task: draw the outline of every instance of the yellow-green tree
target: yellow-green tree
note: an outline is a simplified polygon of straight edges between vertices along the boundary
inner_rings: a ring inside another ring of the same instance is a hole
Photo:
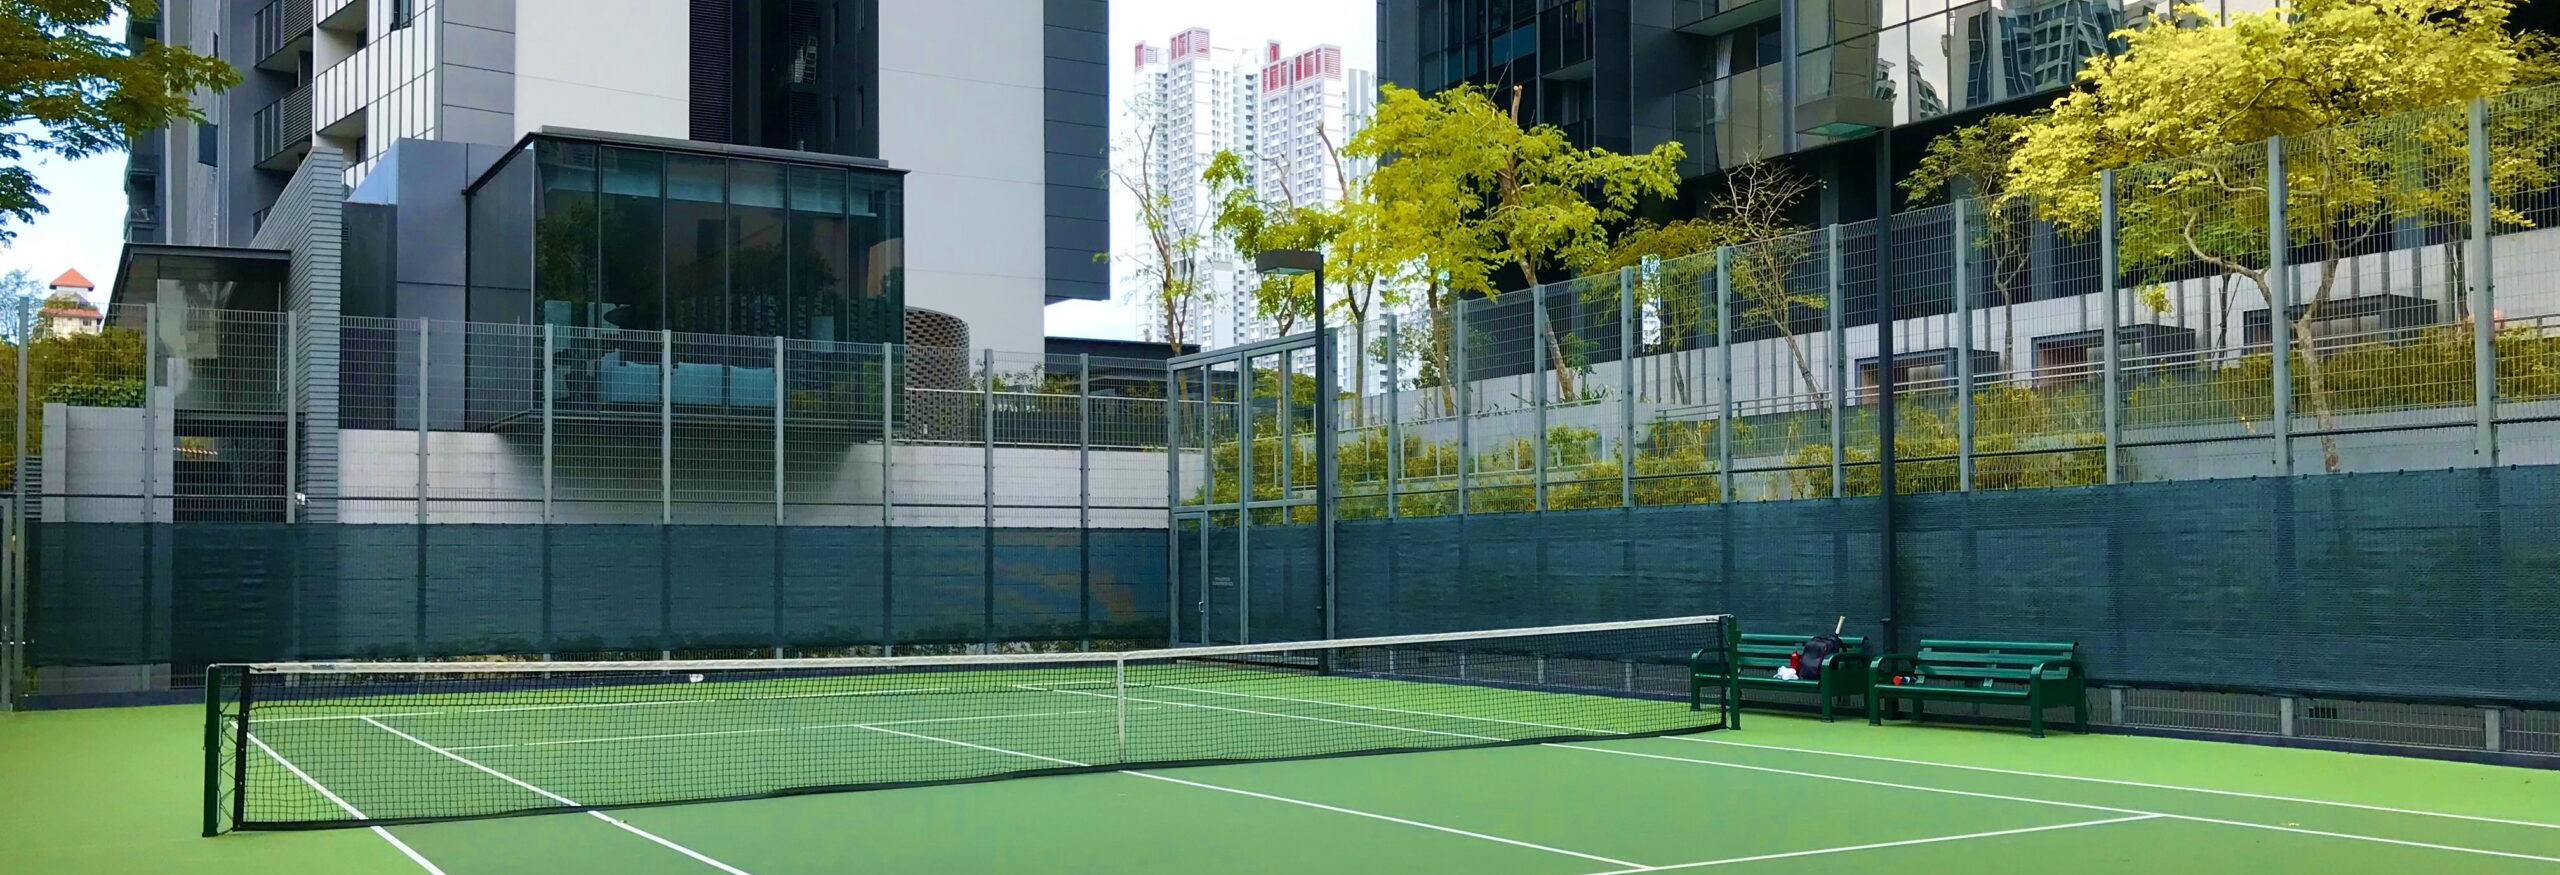
[[[2131,274],[2189,263],[2242,279],[2275,301],[2267,254],[2281,244],[2311,277],[2291,326],[2302,392],[2325,431],[2333,428],[2337,408],[2317,331],[2344,262],[2398,222],[2450,223],[2468,214],[2463,103],[2550,76],[2538,41],[2508,32],[2509,0],[2299,0],[2279,10],[2220,18],[2200,7],[2184,6],[2114,34],[2126,50],[2089,61],[2078,88],[2021,127],[2009,165],[2008,185],[2066,233],[2086,235],[2099,224],[2098,171],[2133,167],[2118,181],[2118,256]],[[2496,193],[2513,193],[2551,184],[2551,133],[2493,163],[2490,184]],[[2284,136],[2286,240],[2272,240],[2268,227],[2269,178],[2258,143]],[[2500,206],[2492,220],[2505,228],[2525,225],[2521,212]],[[2323,437],[2324,468],[2339,470],[2337,443]]]
[[[1490,90],[1459,86],[1428,97],[1402,87],[1384,86],[1375,117],[1343,151],[1351,157],[1384,161],[1365,186],[1376,211],[1369,224],[1379,259],[1404,264],[1425,283],[1429,302],[1439,310],[1443,294],[1499,296],[1494,277],[1504,269],[1515,270],[1531,285],[1547,268],[1587,269],[1602,262],[1609,253],[1612,229],[1625,223],[1645,197],[1669,197],[1676,191],[1681,145],[1668,141],[1641,155],[1621,155],[1604,149],[1575,147],[1562,130],[1550,125],[1522,126],[1517,87],[1508,94],[1508,106],[1498,106]],[[1561,397],[1578,397],[1568,352],[1551,328],[1544,339]],[[1435,330],[1443,350],[1452,339]]]
[[[0,244],[14,237],[9,223],[26,223],[47,210],[40,199],[46,192],[23,162],[39,154],[71,159],[122,149],[133,134],[203,117],[194,100],[197,92],[226,90],[241,81],[238,72],[222,61],[148,39],[134,46],[100,33],[125,18],[155,16],[158,4],[149,0],[9,0],[0,3],[0,162]]]

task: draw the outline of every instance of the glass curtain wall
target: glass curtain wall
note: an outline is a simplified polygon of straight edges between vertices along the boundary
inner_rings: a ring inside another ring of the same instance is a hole
[[[892,171],[754,159],[537,136],[471,193],[475,315],[584,329],[682,332],[845,342],[899,342],[902,312],[902,178]],[[502,221],[507,214],[533,214],[529,247],[522,222]],[[530,283],[506,265],[531,262]]]

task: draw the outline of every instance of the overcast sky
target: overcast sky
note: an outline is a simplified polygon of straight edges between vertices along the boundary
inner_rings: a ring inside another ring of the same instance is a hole
[[[1134,87],[1131,48],[1141,40],[1164,47],[1172,33],[1195,26],[1209,28],[1214,46],[1258,49],[1265,40],[1279,40],[1286,54],[1327,43],[1342,47],[1346,67],[1375,70],[1375,0],[1111,0],[1110,66],[1115,142],[1126,127],[1120,111]],[[1116,262],[1111,265],[1112,300],[1104,303],[1068,302],[1048,307],[1047,330],[1050,335],[1134,339],[1140,336],[1129,265]],[[1113,251],[1126,252],[1135,248],[1143,232],[1134,225],[1135,200],[1115,187],[1112,193]]]
[[[1194,26],[1209,28],[1216,45],[1251,49],[1267,39],[1278,39],[1289,54],[1327,42],[1342,47],[1346,66],[1374,70],[1376,0],[1111,0],[1110,72],[1116,133],[1120,108],[1134,83],[1129,49],[1140,40],[1163,45],[1174,32]],[[43,198],[52,211],[28,224],[10,224],[18,237],[0,252],[0,272],[22,268],[46,282],[64,270],[76,268],[98,284],[101,297],[112,284],[122,241],[125,205],[121,182],[125,156],[119,151],[73,162],[46,158],[32,164],[39,182],[52,192]],[[1135,338],[1138,332],[1126,264],[1112,264],[1113,301],[1105,303],[1072,302],[1047,308],[1048,333],[1069,336]],[[1112,199],[1114,252],[1130,249],[1137,238],[1129,218],[1135,202],[1115,189]]]

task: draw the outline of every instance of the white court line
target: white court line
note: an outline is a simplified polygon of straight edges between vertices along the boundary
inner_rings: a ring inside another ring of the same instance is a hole
[[[339,796],[318,782],[253,734],[244,733],[251,742],[282,767],[316,791],[327,800],[357,819],[367,819],[366,815]],[[448,875],[423,855],[381,826],[372,826],[372,831],[432,875]],[[245,792],[240,788],[235,788],[235,792]]]
[[[1193,703],[1135,697],[1129,697],[1129,701],[1148,702],[1153,704],[1229,712],[1333,724],[1488,741],[1506,741],[1511,740],[1498,737],[1345,720],[1341,720]],[[1113,695],[1073,690],[1047,688],[1034,685],[1017,685],[1025,688],[1065,694],[1113,699]]]
[[[1910,846],[2016,835],[2158,819],[2161,815],[2137,815],[2118,818],[1906,840],[1719,859],[1661,866],[1651,866],[1592,873],[1587,875],[1622,875],[1687,869]]]
[[[1688,737],[1682,737],[1675,740],[1719,745],[1925,766],[2008,775],[2216,795],[2222,796],[2355,809],[2403,815],[2421,816],[2560,830],[2560,824],[2316,799],[2187,786],[2018,770],[1961,764]]]
[[[875,726],[1019,719],[1111,713],[1100,709],[938,718],[925,718],[867,723],[848,723],[710,731],[564,739],[487,745],[453,746],[445,749],[459,752],[510,748],[675,739],[857,728],[870,728]]]
[[[2426,810],[2399,808],[2338,801],[2187,786],[2019,770],[1902,758],[1788,747],[1684,735],[1669,737],[1675,741],[1935,767],[1998,774],[2214,795],[2372,811],[2383,813],[2453,819],[2525,827],[2560,829],[2560,824]],[[1535,722],[1411,710],[1310,699],[1239,693],[1206,688],[1170,685],[1152,685],[1160,688],[1185,690],[1205,694],[1334,706],[1355,709],[1593,733],[1607,731]]]
[[[1372,819],[1626,867],[1641,867],[1642,864],[1435,824],[1293,798],[1182,779],[1140,771],[1124,771],[1131,776],[1311,808],[1337,813]],[[1075,767],[1092,767],[1086,763],[952,739],[865,724],[864,728],[889,734],[942,743]]]
[[[2546,856],[2387,838],[2361,834],[2336,832],[2135,809],[1899,783],[1720,761],[1570,744],[1550,744],[1544,746],[1658,760],[1673,761],[1882,787],[2135,815],[2154,815],[2163,818],[2444,851],[2554,863],[2560,863],[2560,857]]]
[[[366,716],[362,721],[433,752],[461,763],[544,797],[568,806],[577,807],[580,803],[529,783],[427,742]],[[589,815],[626,831],[732,875],[752,875],[742,870],[599,811],[587,811]]]
[[[721,702],[754,701],[893,695],[948,691],[945,687],[877,690],[658,700],[599,703],[571,703],[402,712],[375,714],[325,715],[253,719],[253,724],[322,721],[371,720],[406,717],[539,711],[601,709]]]
[[[2559,863],[2560,857],[2553,857],[2396,839],[2352,833],[2343,833],[2159,812],[1905,784],[1751,765],[1569,744],[1547,744],[1552,747],[1646,758],[1685,762],[1739,769],[1946,794],[2084,809],[2130,815],[2148,815],[2181,820],[2455,852]],[[1220,708],[1226,710],[1300,719],[1298,715]],[[1441,734],[1431,730],[1404,728],[1408,731]],[[1315,704],[1343,704],[1306,700],[1294,700]],[[1182,704],[1156,700],[1143,700],[1169,704]],[[1357,724],[1392,728],[1380,724]]]

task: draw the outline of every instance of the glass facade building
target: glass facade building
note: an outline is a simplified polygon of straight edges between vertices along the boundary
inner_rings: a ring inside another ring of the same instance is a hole
[[[1990,108],[2026,98],[2049,98],[2070,84],[2085,59],[2114,49],[2110,33],[2167,6],[2161,0],[1460,0],[1380,0],[1381,80],[1430,93],[1462,84],[1521,90],[1523,121],[1558,125],[1579,144],[1636,152],[1673,140],[1685,146],[1684,175],[1695,178],[1756,161],[1796,155],[1840,189],[1866,193],[1873,163],[1871,147],[1825,150],[1847,142],[1873,143],[1878,131],[1892,131],[1896,167],[1906,169],[1927,139]],[[2225,16],[2275,9],[2276,0],[2203,0],[2203,8]],[[1827,204],[1825,221],[1871,217],[1872,204]]]
[[[865,158],[819,161],[829,156],[629,138],[588,139],[537,133],[469,188],[470,320],[615,330],[679,332],[837,342],[898,342],[903,325],[902,175]]]

